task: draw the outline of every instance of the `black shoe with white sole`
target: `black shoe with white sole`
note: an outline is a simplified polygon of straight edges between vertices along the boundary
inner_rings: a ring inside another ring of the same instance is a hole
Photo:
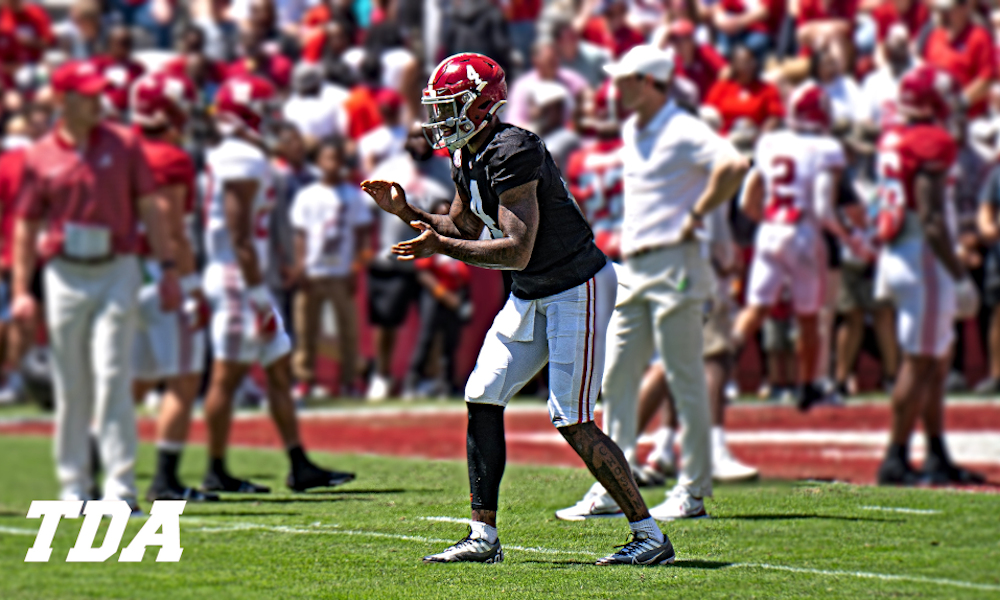
[[[470,528],[469,534],[462,540],[439,553],[423,557],[424,563],[446,563],[463,562],[496,563],[503,562],[503,551],[499,539],[492,543],[487,540],[474,535]]]
[[[286,486],[295,491],[302,492],[315,488],[330,487],[338,486],[354,480],[356,476],[352,473],[331,471],[312,465],[306,467],[298,470],[293,470],[288,476],[286,480]]]
[[[221,477],[215,473],[209,472],[204,478],[201,489],[206,492],[223,492],[249,494],[266,494],[271,492],[270,488],[266,486],[256,484],[248,480],[242,480],[227,476]]]
[[[620,551],[596,561],[596,565],[603,566],[623,564],[628,565],[657,565],[672,564],[675,559],[675,552],[669,539],[665,536],[662,542],[656,542],[646,532],[638,531],[633,533],[630,541],[619,547]]]

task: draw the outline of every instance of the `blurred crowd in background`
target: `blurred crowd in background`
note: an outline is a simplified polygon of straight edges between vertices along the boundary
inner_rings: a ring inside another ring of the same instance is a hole
[[[265,133],[277,182],[268,281],[296,335],[296,396],[413,397],[458,396],[472,361],[458,354],[464,337],[484,334],[502,299],[501,275],[472,268],[443,256],[403,264],[390,255],[391,245],[416,235],[408,226],[376,209],[356,185],[366,178],[401,182],[410,201],[429,211],[446,211],[454,194],[448,153],[432,152],[421,131],[420,92],[431,70],[444,56],[463,51],[481,52],[497,60],[506,70],[510,100],[499,117],[541,135],[607,255],[618,260],[622,207],[620,125],[626,117],[603,67],[638,44],[650,43],[675,52],[677,71],[671,90],[678,103],[713,126],[750,157],[759,134],[782,126],[787,93],[808,78],[820,83],[832,100],[836,134],[850,160],[838,197],[843,220],[861,237],[870,238],[875,193],[873,155],[880,130],[894,122],[897,84],[903,72],[923,61],[947,71],[962,88],[949,126],[962,148],[954,204],[959,218],[961,258],[975,279],[983,301],[978,316],[960,324],[948,389],[1000,393],[1000,169],[1000,87],[995,66],[1000,45],[1000,2],[971,0],[319,0],[0,0],[0,118],[5,152],[25,146],[49,130],[55,117],[47,76],[67,59],[90,59],[113,85],[104,98],[108,117],[127,123],[129,86],[144,72],[162,70],[188,77],[199,93],[184,145],[199,166],[212,135],[210,120],[214,93],[228,76],[254,72],[279,89]],[[874,300],[872,256],[857,256],[830,238],[823,330],[828,387],[842,397],[889,387],[898,365],[892,307]],[[791,399],[794,383],[794,319],[789,305],[776,306],[758,340],[744,351],[736,385],[765,397]],[[353,208],[340,220],[345,234],[335,248],[298,248],[310,227],[307,187],[317,180],[336,183]],[[731,232],[716,271],[731,276],[716,300],[739,307],[756,226],[733,203],[722,209]],[[0,403],[23,397],[22,383],[44,377],[44,332],[31,351],[8,352],[6,372]],[[0,155],[2,269],[10,268],[12,176]],[[319,266],[310,255],[337,253],[337,268]],[[473,290],[489,280],[497,298],[487,303]]]

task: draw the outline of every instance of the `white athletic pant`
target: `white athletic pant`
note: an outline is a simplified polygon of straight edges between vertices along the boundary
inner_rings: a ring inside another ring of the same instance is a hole
[[[619,285],[616,306],[609,328],[602,392],[604,412],[604,429],[634,466],[638,433],[638,397],[641,381],[655,349],[659,351],[684,432],[682,439],[682,468],[677,482],[698,498],[712,494],[712,478],[709,403],[704,373],[703,352],[704,307],[713,287],[713,275],[697,241],[663,248],[628,260],[618,268]]]
[[[134,467],[137,445],[137,434],[131,389],[132,379],[131,356],[137,321],[137,295],[141,282],[139,263],[135,256],[120,256],[106,263],[91,265],[72,263],[56,257],[44,268],[45,312],[50,339],[56,402],[55,455],[63,499],[84,499],[91,484],[89,432],[93,421],[98,432],[101,462],[105,472],[104,499],[118,499],[136,496]]]

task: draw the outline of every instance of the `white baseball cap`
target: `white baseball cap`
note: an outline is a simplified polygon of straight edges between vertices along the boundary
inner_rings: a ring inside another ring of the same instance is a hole
[[[674,56],[672,50],[664,50],[652,45],[639,45],[628,51],[618,62],[604,66],[604,71],[614,78],[618,78],[631,75],[647,75],[660,82],[668,82],[674,74]]]

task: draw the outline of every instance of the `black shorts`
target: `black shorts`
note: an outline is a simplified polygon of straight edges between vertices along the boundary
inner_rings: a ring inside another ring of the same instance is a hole
[[[420,293],[420,287],[414,272],[406,272],[373,269],[369,270],[368,286],[368,302],[369,322],[374,326],[390,328],[399,327],[405,320],[411,304],[416,302]]]

